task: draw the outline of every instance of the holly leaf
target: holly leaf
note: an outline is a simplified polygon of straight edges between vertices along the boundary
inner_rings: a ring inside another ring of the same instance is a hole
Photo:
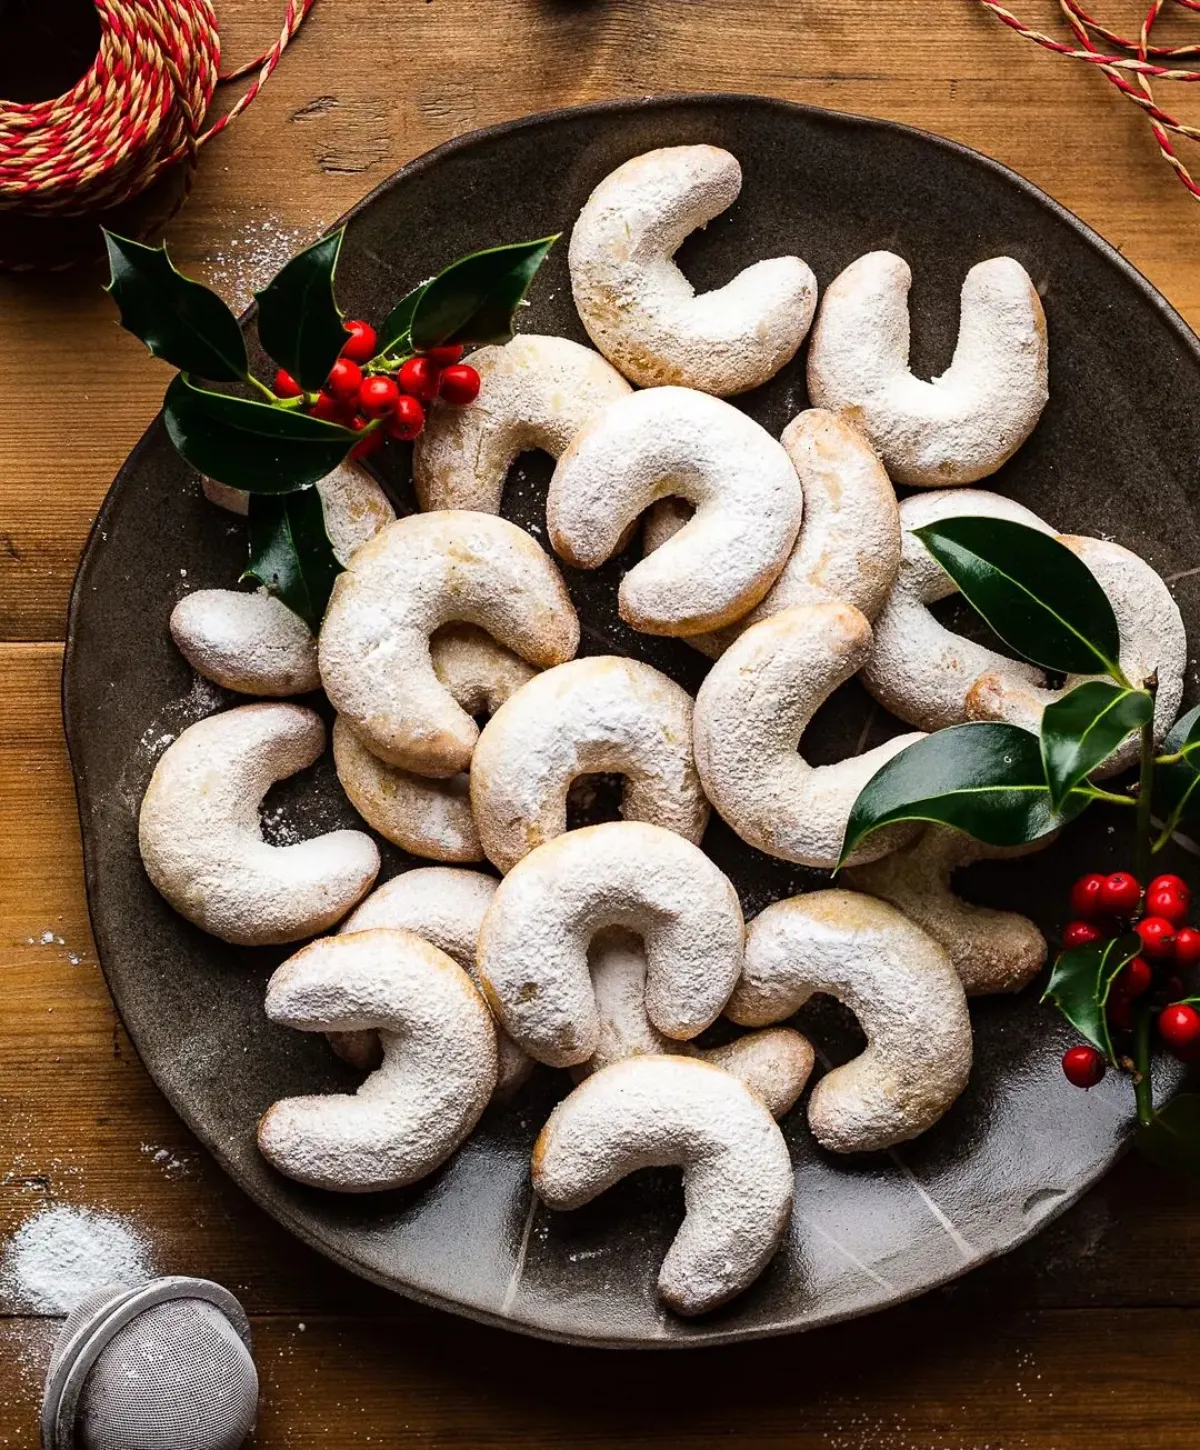
[[[456,261],[421,289],[414,306],[409,329],[413,349],[420,352],[442,344],[482,344],[507,342],[513,334],[513,316],[547,254],[558,238],[558,234],[547,238],[497,247],[475,253]]]
[[[1200,1176],[1200,1093],[1180,1093],[1170,1100],[1135,1137],[1135,1145],[1143,1156],[1160,1167],[1193,1176]]]
[[[342,567],[336,557],[326,529],[321,495],[314,486],[282,494],[251,494],[249,516],[250,562],[241,579],[256,580],[300,616],[315,633],[319,629],[335,580]]]
[[[412,321],[417,305],[430,283],[426,282],[413,289],[394,307],[388,316],[379,335],[379,343],[376,356],[387,353],[402,346],[404,351],[410,351],[410,333]]]
[[[1072,791],[1061,808],[1053,807],[1042,764],[1038,736],[1007,723],[978,722],[947,728],[914,743],[887,761],[858,794],[848,820],[839,867],[862,840],[885,825],[903,821],[937,822],[953,826],[990,845],[1011,846],[1027,843],[1052,832],[1083,810],[1091,796],[1087,791]]]
[[[248,375],[248,358],[240,326],[226,303],[212,290],[182,275],[173,266],[164,247],[149,247],[106,230],[104,234],[110,266],[110,279],[105,289],[119,308],[121,326],[143,341],[150,353],[185,371],[213,381],[239,381]]]
[[[1141,937],[1131,932],[1110,941],[1063,951],[1057,959],[1041,1001],[1050,1001],[1085,1039],[1102,1052],[1111,1061],[1114,1057],[1108,1026],[1106,1008],[1112,984],[1123,968],[1141,951]]]
[[[182,373],[171,382],[164,401],[164,423],[173,444],[186,461],[205,475],[226,485],[256,493],[279,493],[309,486],[333,471],[361,436],[354,431],[298,412],[198,388]]]
[[[1161,749],[1163,755],[1180,754],[1182,758],[1169,764],[1156,765],[1153,784],[1154,809],[1165,824],[1159,840],[1165,840],[1200,807],[1200,705],[1180,717],[1164,740]]]
[[[310,246],[291,259],[264,289],[255,294],[259,305],[258,330],[265,351],[308,392],[320,390],[348,337],[334,294],[334,274],[344,234],[344,228]]]
[[[977,516],[944,519],[913,531],[955,582],[967,600],[1008,646],[1033,663],[1051,670],[1068,673],[1105,673],[1120,679],[1118,625],[1110,602],[1095,576],[1073,552],[1055,538],[1018,522]]]
[[[1154,700],[1147,691],[1129,689],[1107,681],[1097,680],[1084,683],[1044,710],[1041,723],[1041,751],[1052,807],[1059,808],[1071,789],[1082,781],[1113,752],[1132,731],[1138,730],[1153,717]]]

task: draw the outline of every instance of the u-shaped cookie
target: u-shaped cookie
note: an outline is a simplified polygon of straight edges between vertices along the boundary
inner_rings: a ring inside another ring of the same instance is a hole
[[[469,361],[481,377],[480,399],[465,408],[435,402],[428,412],[426,425],[413,446],[413,482],[421,510],[470,509],[499,514],[507,472],[520,453],[537,448],[558,459],[576,433],[607,403],[629,394],[632,388],[600,354],[565,338],[522,333],[503,346],[489,346],[472,353]]]
[[[628,377],[644,388],[675,384],[722,396],[744,392],[767,381],[794,356],[810,327],[818,291],[811,269],[796,256],[755,262],[720,289],[697,295],[672,258],[686,237],[732,205],[742,188],[741,166],[731,153],[705,144],[656,149],[623,163],[597,186],[575,222],[568,251],[575,306],[594,344]]]
[[[795,1180],[785,1140],[764,1105],[730,1074],[707,1063],[674,1056],[644,1056],[617,1062],[590,1077],[558,1104],[533,1148],[532,1171],[534,1189],[550,1209],[567,1210],[581,1207],[631,1172],[647,1167],[679,1166],[683,1171],[686,1214],[661,1267],[657,1283],[663,1300],[678,1313],[689,1316],[709,1311],[743,1291],[761,1273],[778,1247],[790,1218]]]
[[[487,1008],[465,972],[450,957],[410,932],[380,929],[322,939],[304,948],[277,969],[266,989],[266,1013],[273,1022],[307,1032],[380,1030],[384,1062],[354,1093],[291,1097],[274,1103],[257,1127],[260,1151],[279,1171],[303,1183],[339,1192],[364,1193],[401,1187],[422,1178],[444,1162],[471,1132],[492,1094],[496,1078],[495,1034]]]
[[[694,718],[695,758],[705,792],[719,813],[744,841],[772,855],[815,868],[831,869],[837,865],[851,808],[859,792],[886,761],[921,737],[906,734],[836,764],[812,767],[797,750],[812,716],[829,695],[860,668],[871,650],[871,628],[862,613],[847,604],[821,604],[789,608],[752,626],[725,651],[704,680],[697,697]],[[852,860],[876,859],[911,835],[908,827],[897,833],[890,828],[869,839]]]
[[[971,268],[962,286],[960,327],[954,357],[948,370],[930,383],[916,378],[909,369],[911,271],[903,258],[883,251],[866,254],[847,267],[827,288],[811,336],[808,357],[808,391],[815,404],[852,417],[873,441],[893,481],[922,488],[970,484],[995,472],[1023,444],[1036,425],[1048,398],[1048,346],[1045,317],[1038,294],[1023,266],[1010,257],[994,257]]]
[[[752,1027],[778,1022],[800,1008],[813,993],[830,993],[852,1010],[867,1037],[867,1047],[859,1056],[827,1073],[809,1095],[808,1122],[819,1143],[835,1152],[881,1150],[920,1135],[936,1122],[964,1090],[972,1062],[972,1031],[963,987],[949,957],[929,935],[892,906],[854,891],[826,890],[774,903],[750,923],[744,972],[726,1011],[733,1021]]]
[[[429,640],[441,626],[458,622],[476,624],[535,667],[548,667],[573,657],[578,644],[579,624],[560,575],[549,557],[527,533],[505,520],[474,511],[449,510],[400,518],[356,552],[348,569],[337,577],[321,633],[318,651],[322,680],[331,702],[367,748],[389,763],[423,774],[447,777],[467,768],[479,733],[477,725],[435,674]]]
[[[742,616],[763,598],[782,570],[799,532],[803,507],[800,482],[785,449],[759,425],[731,405],[692,389],[664,387],[637,392],[608,406],[577,435],[555,468],[548,495],[547,520],[553,548],[574,567],[595,569],[615,553],[629,525],[659,498],[678,495],[694,506],[695,516],[673,537],[626,573],[617,593],[621,617],[635,628],[654,634],[687,635],[721,627]]]
[[[584,774],[619,773],[625,778],[621,812],[626,819],[664,826],[698,843],[710,813],[692,757],[692,699],[680,686],[649,665],[614,655],[579,659],[540,674],[520,689],[484,727],[473,757],[470,781],[473,814],[485,854],[502,871],[508,871],[529,851],[566,831],[568,790],[573,780]]]
[[[270,785],[315,763],[324,748],[325,728],[315,712],[289,703],[249,704],[205,718],[187,728],[159,759],[139,810],[139,847],[149,878],[174,909],[200,928],[237,945],[286,943],[327,930],[363,898],[381,865],[377,846],[365,832],[339,830],[288,846],[271,846],[263,839],[258,809]]]
[[[502,882],[485,917],[478,948],[478,977],[490,1006],[507,1033],[530,1055],[553,1066],[570,1066],[590,1059],[600,1043],[600,1018],[588,965],[588,949],[598,931],[620,925],[642,936],[647,959],[646,1010],[652,1024],[672,1040],[694,1038],[717,1018],[740,973],[744,929],[740,905],[732,884],[697,846],[660,827],[634,822],[613,822],[574,831],[542,846],[520,861]]]

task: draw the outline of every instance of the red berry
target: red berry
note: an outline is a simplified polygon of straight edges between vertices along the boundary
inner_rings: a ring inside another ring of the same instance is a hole
[[[1136,910],[1141,898],[1141,888],[1139,882],[1127,872],[1114,872],[1106,877],[1098,893],[1098,903],[1103,912],[1126,915]]]
[[[439,373],[437,366],[426,357],[419,356],[408,359],[401,367],[398,374],[399,387],[405,393],[425,402],[431,401],[438,395]]]
[[[305,391],[285,369],[280,368],[275,374],[273,390],[277,397],[284,398],[292,398],[301,396]]]
[[[1103,914],[1099,899],[1106,877],[1099,873],[1090,873],[1075,881],[1070,894],[1070,910],[1075,918],[1088,918]]]
[[[1175,941],[1175,929],[1172,923],[1160,916],[1148,916],[1136,924],[1134,929],[1141,938],[1145,955],[1153,960],[1164,960],[1174,955]]]
[[[1158,1019],[1159,1033],[1167,1047],[1177,1055],[1189,1052],[1200,1044],[1200,1015],[1195,1008],[1182,1002],[1166,1006],[1160,1013]]]
[[[1130,1001],[1144,994],[1151,986],[1153,974],[1150,964],[1142,956],[1132,958],[1120,972],[1112,983],[1111,991],[1123,999]]]
[[[358,405],[363,413],[369,418],[384,418],[393,412],[400,397],[400,392],[393,378],[382,376],[374,376],[364,379],[358,394]]]
[[[441,375],[440,396],[448,403],[458,406],[464,406],[474,401],[480,390],[480,379],[476,370],[468,364],[455,364],[444,369]]]
[[[425,421],[425,413],[421,404],[416,398],[402,393],[398,398],[394,411],[388,425],[388,430],[392,437],[404,440],[413,439],[421,432]]]
[[[1134,1006],[1132,1000],[1120,995],[1110,995],[1106,1008],[1106,1015],[1111,1026],[1123,1030],[1131,1030],[1134,1024]]]
[[[356,459],[368,457],[379,449],[384,441],[384,433],[382,428],[375,428],[350,450],[350,457]],[[361,417],[356,417],[351,425],[356,431],[361,431],[367,427],[367,420]]]
[[[343,405],[329,393],[323,390],[318,395],[316,402],[309,410],[311,416],[327,421],[341,422],[345,419],[345,411]]]
[[[1175,941],[1175,961],[1182,968],[1192,967],[1200,960],[1200,930],[1190,926],[1182,926],[1177,929]]]
[[[1148,914],[1163,917],[1175,925],[1182,925],[1186,918],[1190,902],[1190,890],[1176,878],[1164,878],[1167,884],[1152,883],[1151,887],[1147,889],[1145,908]]]
[[[362,370],[356,362],[344,357],[336,361],[330,371],[326,384],[327,390],[340,401],[347,402],[356,399],[363,380]]]
[[[367,362],[375,355],[377,347],[377,336],[375,330],[363,320],[351,320],[343,324],[350,336],[343,345],[341,355],[357,363]]]
[[[424,354],[436,367],[442,368],[459,362],[465,350],[462,344],[448,344],[427,349]]]
[[[1162,889],[1168,889],[1184,894],[1190,898],[1190,887],[1180,876],[1168,873],[1160,875],[1152,879],[1147,887],[1147,891],[1151,892]]]
[[[1070,949],[1088,946],[1107,939],[1109,934],[1092,922],[1077,920],[1069,923],[1064,929],[1062,939],[1064,948]]]
[[[1071,1084],[1082,1089],[1089,1089],[1099,1084],[1105,1075],[1106,1067],[1103,1056],[1092,1046],[1080,1045],[1069,1049],[1063,1054],[1062,1067],[1065,1075]]]

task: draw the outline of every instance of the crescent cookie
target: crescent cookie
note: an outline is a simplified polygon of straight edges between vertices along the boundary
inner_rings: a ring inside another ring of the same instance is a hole
[[[976,488],[910,496],[901,502],[902,553],[897,582],[874,624],[873,648],[861,672],[862,682],[881,705],[907,723],[930,732],[968,720],[967,693],[981,675],[997,673],[1012,683],[1043,685],[1046,677],[1037,667],[1010,658],[951,631],[934,616],[929,606],[956,593],[957,586],[912,530],[949,517],[972,516],[1006,519],[1051,534],[1055,531],[1030,510],[1000,495]]]
[[[705,144],[656,149],[623,163],[596,187],[580,214],[570,240],[569,261],[575,305],[592,341],[613,364],[642,388],[676,384],[723,396],[744,392],[767,381],[794,356],[810,327],[818,290],[811,269],[796,256],[761,261],[745,269],[724,287],[698,296],[672,258],[686,237],[733,205],[742,187],[740,163],[729,152]]]
[[[375,880],[380,864],[378,849],[366,833],[342,829],[289,846],[272,846],[263,841],[258,809],[270,785],[313,764],[323,751],[326,731],[313,711],[281,702],[244,705],[202,720],[185,730],[158,761],[139,810],[139,847],[149,879],[177,912],[204,930],[238,946],[286,943],[327,930],[359,901]]]
[[[578,645],[580,625],[554,563],[526,532],[502,519],[477,512],[450,510],[398,519],[361,548],[335,583],[318,644],[322,682],[333,705],[370,751],[391,764],[426,775],[449,776],[467,768],[479,733],[477,725],[437,677],[431,659],[430,638],[442,626],[457,622],[476,624],[535,667],[547,667],[572,658]]]
[[[704,1313],[735,1297],[758,1277],[777,1249],[791,1216],[794,1178],[785,1138],[761,1102],[729,1074],[709,1064],[684,1058],[650,1056],[618,1062],[590,1077],[557,1105],[533,1148],[532,1186],[548,1208],[566,1210],[581,1207],[631,1172],[648,1167],[679,1166],[683,1171],[685,1218],[664,1260],[658,1278],[659,1294],[672,1309],[685,1316]]]
[[[274,1103],[257,1127],[260,1152],[280,1171],[299,1182],[343,1193],[376,1192],[416,1182],[444,1162],[472,1131],[491,1095],[496,1081],[496,1040],[488,1010],[465,972],[450,957],[408,931],[376,929],[314,941],[279,967],[268,984],[265,1008],[271,1021],[306,1032],[380,1030],[384,1062],[354,1093],[293,1097]]]
[[[185,659],[199,674],[225,688],[244,694],[281,697],[309,692],[320,688],[316,640],[304,620],[277,598],[262,590],[252,593],[223,589],[204,589],[184,596],[171,613],[169,627],[173,640]]]
[[[621,617],[635,628],[654,634],[687,635],[721,627],[742,616],[762,599],[783,569],[799,531],[803,507],[801,486],[787,452],[763,428],[731,405],[697,391],[664,386],[635,393],[608,406],[578,433],[556,467],[547,496],[547,520],[553,548],[575,568],[596,569],[616,552],[631,523],[660,497],[680,496],[694,506],[695,515],[678,534],[626,573],[617,594]]]
[[[731,883],[699,848],[670,831],[638,822],[612,822],[568,833],[528,854],[502,881],[485,918],[478,945],[478,979],[499,1023],[528,1054],[555,1067],[586,1062],[598,1049],[601,1024],[588,964],[588,949],[594,936],[605,927],[622,926],[643,937],[647,962],[646,1011],[657,1030],[674,1039],[694,1038],[718,1017],[741,971],[743,923],[738,897]]]
[[[948,954],[968,995],[1019,991],[1039,973],[1047,958],[1047,943],[1035,923],[1020,914],[970,904],[953,892],[953,872],[982,859],[1007,859],[1027,853],[1032,848],[993,848],[951,828],[929,825],[916,842],[874,863],[854,867],[845,872],[848,885],[893,904],[940,944]],[[1048,837],[1033,843],[1033,849],[1041,849],[1052,839]]]
[[[499,709],[480,735],[473,759],[470,780],[472,807],[484,853],[502,871],[509,871],[524,855],[567,830],[567,795],[572,782],[581,775],[613,772],[625,777],[621,811],[626,820],[648,822],[676,832],[696,843],[702,838],[710,813],[692,757],[692,698],[667,676],[640,661],[601,655],[572,661],[536,676]]]
[[[449,862],[475,862],[485,858],[471,810],[468,774],[462,773],[446,778],[427,777],[389,765],[370,752],[339,716],[333,727],[334,757],[339,779],[351,802],[368,823],[390,841],[413,854]],[[440,630],[430,643],[435,676],[469,715],[492,714],[538,671],[482,631],[466,624]]]
[[[808,392],[815,405],[848,415],[865,430],[895,482],[921,488],[970,484],[995,472],[1018,450],[1036,426],[1048,397],[1048,346],[1045,317],[1037,291],[1024,268],[1011,257],[996,257],[973,266],[963,283],[958,341],[950,368],[930,383],[915,378],[909,368],[910,325],[908,295],[912,278],[907,262],[890,252],[871,252],[848,266],[827,288],[811,337],[808,356]]]
[[[920,1135],[940,1118],[965,1088],[972,1062],[972,1034],[964,990],[944,949],[900,911],[871,897],[845,890],[825,890],[775,903],[753,920],[748,931],[744,974],[726,1010],[733,1021],[752,1027],[780,1021],[801,1007],[813,993],[829,993],[851,1009],[867,1037],[867,1047],[857,1058],[826,1073],[810,1094],[807,1119],[820,1145],[834,1152],[878,1151]]]
[[[632,391],[623,376],[597,353],[565,338],[524,334],[501,346],[483,347],[469,357],[481,380],[480,399],[465,407],[435,402],[428,411],[425,428],[414,443],[413,481],[421,510],[460,508],[499,514],[507,472],[520,453],[538,448],[557,459],[577,432],[606,404]]]
[[[922,736],[906,734],[836,764],[812,767],[798,751],[805,730],[819,706],[863,665],[871,650],[871,627],[861,612],[845,604],[818,604],[787,609],[755,624],[731,644],[709,672],[697,696],[694,720],[695,759],[704,791],[717,810],[742,839],[773,856],[815,868],[832,869],[837,865],[850,812],[860,791],[885,762]],[[895,849],[912,831],[887,829],[868,839],[851,859],[868,861]]]

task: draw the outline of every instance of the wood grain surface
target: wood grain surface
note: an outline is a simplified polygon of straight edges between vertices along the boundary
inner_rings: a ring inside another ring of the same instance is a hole
[[[48,1203],[102,1207],[133,1221],[151,1242],[159,1269],[213,1276],[239,1293],[253,1316],[264,1395],[258,1447],[452,1447],[785,1446],[803,1450],[1184,1450],[1200,1433],[1195,1369],[1200,1348],[1200,1192],[1130,1161],[1027,1248],[916,1304],[814,1336],[689,1355],[624,1355],[549,1347],[412,1306],[352,1279],[306,1250],[251,1206],[209,1162],[148,1081],[108,999],[89,935],[71,783],[58,715],[58,681],[67,594],[84,535],[114,473],[156,410],[168,373],[118,328],[94,267],[54,276],[0,279],[0,1241]],[[253,109],[205,153],[192,198],[168,230],[176,259],[242,304],[283,259],[398,166],[443,140],[491,122],[570,103],[675,89],[757,92],[915,123],[967,143],[1016,168],[1079,214],[1149,276],[1193,325],[1200,324],[1199,211],[1159,159],[1143,119],[1095,73],[1035,49],[962,0],[365,0],[323,0]],[[20,1313],[0,1292],[0,1446],[34,1446],[38,1392],[56,1324]],[[230,64],[265,45],[283,7],[274,0],[217,0]],[[1012,0],[1025,17],[1053,29],[1057,8],[1043,0]],[[1104,16],[1136,29],[1138,5],[1109,3]]]

